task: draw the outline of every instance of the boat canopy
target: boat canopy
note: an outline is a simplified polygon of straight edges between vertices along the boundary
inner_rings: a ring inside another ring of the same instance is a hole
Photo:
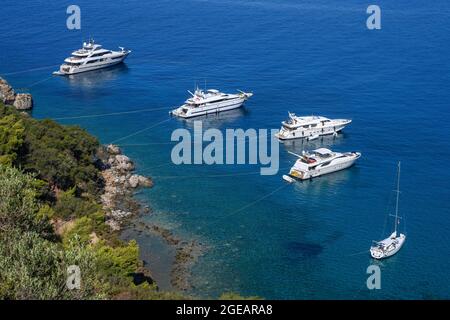
[[[321,148],[314,150],[314,152],[320,155],[327,155],[332,153],[332,151],[326,148]]]

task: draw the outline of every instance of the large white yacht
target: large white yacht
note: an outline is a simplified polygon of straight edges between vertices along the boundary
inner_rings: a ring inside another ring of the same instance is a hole
[[[357,159],[362,155],[358,152],[348,152],[344,153],[334,152],[326,148],[321,148],[308,152],[303,151],[302,155],[298,155],[294,153],[289,152],[299,158],[290,170],[288,177],[304,180],[330,173],[344,169],[352,166]],[[288,179],[284,179],[290,181]]]
[[[100,44],[96,44],[94,40],[93,39],[83,43],[83,47],[73,52],[71,56],[65,59],[59,70],[53,73],[57,75],[70,75],[95,70],[112,66],[124,61],[131,51],[123,48],[119,47],[120,51],[115,51],[104,49]]]
[[[288,120],[282,122],[282,126],[277,136],[281,140],[301,138],[311,138],[321,136],[321,135],[336,134],[340,131],[347,125],[351,123],[351,120],[347,119],[330,119],[320,116],[297,116],[293,113],[288,112],[289,118]]]
[[[173,115],[184,118],[188,118],[231,110],[241,107],[253,94],[241,91],[235,94],[226,94],[214,89],[210,89],[205,91],[197,88],[194,93],[188,91],[191,96],[183,105],[170,112]]]

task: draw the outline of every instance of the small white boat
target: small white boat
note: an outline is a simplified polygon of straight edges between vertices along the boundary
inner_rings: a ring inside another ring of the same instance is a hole
[[[291,169],[290,168],[289,176],[300,180],[304,180],[323,175],[345,169],[353,165],[357,159],[361,158],[361,153],[357,152],[348,152],[344,153],[334,152],[325,148],[320,148],[309,152],[303,151],[302,155],[298,155],[294,153],[289,152],[299,158]]]
[[[295,182],[295,179],[294,179],[288,175],[283,175],[282,178],[289,183],[291,183]]]
[[[312,136],[335,135],[352,122],[352,120],[346,119],[331,119],[320,116],[297,116],[293,113],[288,112],[289,119],[283,122],[280,130],[276,136],[281,140],[286,140],[302,138],[308,138]]]
[[[314,134],[316,135],[311,134],[307,139],[309,141],[315,140],[319,138],[321,136],[318,134]]]
[[[400,218],[398,214],[399,196],[400,190],[399,191],[400,176],[400,163],[399,161],[398,166],[397,188],[396,193],[397,193],[395,215],[392,216],[395,217],[394,230],[392,234],[388,238],[373,243],[375,244],[371,246],[370,251],[371,256],[376,259],[382,259],[387,258],[396,254],[400,250],[404,243],[406,239],[406,235],[402,233],[397,232],[398,225],[400,224]]]
[[[197,88],[194,93],[188,91],[191,96],[183,105],[171,111],[170,114],[183,118],[189,118],[231,110],[241,107],[249,98],[253,96],[253,93],[245,92],[238,90],[238,93],[230,94],[223,93],[215,89],[211,89],[204,91],[198,88]]]
[[[119,46],[120,51],[115,51],[104,49],[100,44],[96,44],[94,40],[90,39],[88,42],[84,42],[82,48],[72,52],[72,56],[65,59],[63,64],[60,67],[58,71],[52,73],[56,75],[70,75],[105,68],[118,64],[124,61],[127,56],[132,52]]]

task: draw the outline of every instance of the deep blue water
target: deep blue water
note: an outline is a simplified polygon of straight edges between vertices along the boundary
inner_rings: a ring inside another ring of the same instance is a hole
[[[0,14],[0,72],[14,87],[31,92],[35,98],[34,118],[57,118],[60,123],[81,125],[106,143],[116,140],[137,163],[140,172],[154,176],[155,188],[140,193],[140,197],[151,204],[154,214],[144,219],[162,223],[180,235],[197,238],[210,248],[193,268],[194,294],[215,297],[225,290],[271,298],[348,298],[391,299],[450,298],[450,191],[449,187],[450,131],[450,41],[450,4],[446,1],[371,1],[382,7],[382,31],[368,31],[365,25],[367,1],[222,0],[146,1],[76,1],[82,11],[82,30],[69,32],[65,26],[67,2],[2,0]],[[353,123],[337,139],[280,145],[280,172],[275,177],[244,173],[259,171],[258,166],[175,166],[170,163],[170,135],[175,128],[191,128],[191,124],[175,119],[152,126],[168,118],[168,109],[184,101],[196,81],[201,85],[206,78],[207,86],[227,91],[238,89],[253,91],[255,95],[242,110],[204,119],[205,126],[220,128],[278,128],[288,111],[353,119]],[[366,288],[366,268],[372,263],[367,251],[372,241],[388,234],[390,228],[383,229],[395,185],[396,163],[402,161],[401,199],[400,210],[405,218],[408,238],[404,247],[395,257],[379,263],[382,273],[382,290],[370,291]],[[294,185],[286,185],[280,177],[295,160],[286,150],[299,151],[322,145],[342,151],[359,150],[364,155],[352,169]],[[69,78],[50,76],[64,58],[91,35],[108,48],[123,46],[134,50],[124,66]],[[78,117],[143,109],[147,112],[95,117]]]

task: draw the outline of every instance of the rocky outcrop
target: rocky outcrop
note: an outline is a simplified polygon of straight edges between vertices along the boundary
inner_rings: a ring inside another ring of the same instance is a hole
[[[16,94],[13,88],[9,84],[6,80],[0,78],[0,101],[7,105],[13,105],[16,109],[21,110],[30,110],[33,106],[33,100],[31,94],[27,94],[23,93]]]
[[[117,154],[119,155],[111,155],[108,160],[108,164],[117,171],[124,173],[132,171],[135,169],[134,163],[126,156],[121,154]]]
[[[33,105],[33,102],[31,94],[28,94],[20,93],[18,94],[17,94],[14,102],[13,105],[17,110],[28,110],[32,109]]]
[[[106,146],[106,151],[109,155],[113,156],[114,155],[119,155],[121,154],[121,150],[118,146],[111,144],[110,144]]]
[[[144,187],[152,187],[152,181],[150,178],[139,175],[134,174],[129,177],[128,182],[131,188]]]
[[[103,169],[102,174],[105,182],[104,193],[101,197],[102,204],[106,212],[107,218],[106,223],[110,226],[112,230],[120,230],[122,224],[131,217],[139,212],[140,206],[133,198],[133,190],[140,187],[152,187],[153,183],[150,178],[139,175],[133,173],[135,166],[129,157],[122,154],[120,148],[114,145],[107,145],[100,153],[100,157],[103,164]]]
[[[0,79],[0,101],[4,103],[4,104],[11,105],[14,103],[16,95],[13,89],[8,83],[7,81],[1,78]]]
[[[153,183],[151,179],[134,173],[135,165],[130,158],[124,155],[118,146],[112,144],[103,147],[98,154],[103,176],[105,182],[104,193],[101,197],[101,200],[106,213],[107,223],[113,231],[119,231],[130,222],[138,232],[150,232],[162,238],[166,243],[174,248],[174,261],[170,275],[171,279],[171,285],[178,290],[187,291],[191,289],[190,276],[192,266],[205,251],[207,247],[195,240],[185,241],[179,238],[166,228],[153,224],[149,224],[133,221],[133,217],[140,212],[144,213],[149,208],[141,208],[140,204],[133,199],[133,192],[136,188],[143,187],[152,187]],[[136,284],[141,283],[152,276],[146,275],[147,270],[143,268],[144,272],[133,274]]]

